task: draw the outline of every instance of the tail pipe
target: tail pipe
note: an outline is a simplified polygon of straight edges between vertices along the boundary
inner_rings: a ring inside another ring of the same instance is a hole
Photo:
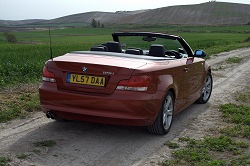
[[[55,119],[56,117],[55,113],[51,112],[47,112],[46,115],[46,117],[51,119]]]

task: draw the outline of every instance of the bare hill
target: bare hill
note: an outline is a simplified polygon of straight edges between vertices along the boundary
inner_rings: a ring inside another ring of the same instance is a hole
[[[250,5],[248,4],[229,3],[223,2],[208,2],[200,4],[192,5],[186,5],[166,7],[156,9],[148,10],[125,11],[109,12],[90,12],[71,15],[58,18],[50,20],[32,20],[12,21],[8,21],[0,20],[0,26],[10,26],[25,25],[34,26],[41,25],[43,26],[48,25],[55,24],[59,26],[67,24],[82,24],[89,25],[93,19],[97,20],[103,23],[128,24],[169,24],[192,25],[238,25],[243,24],[245,25],[250,23]]]
[[[115,20],[116,23],[121,23],[128,24],[126,23],[141,24],[174,24],[197,25],[209,25],[242,24],[246,24],[250,22],[250,5],[246,4],[229,3],[221,2],[210,2],[194,5],[186,5],[166,7],[156,9],[137,14],[128,16],[123,18],[119,20]]]
[[[85,24],[89,23],[94,19],[103,22],[112,22],[112,20],[118,20],[127,16],[132,15],[126,12],[118,12],[114,13],[110,12],[86,12],[88,13],[83,13],[71,15],[54,19],[46,21],[39,22],[39,24],[60,24],[77,23],[81,23]]]
[[[20,20],[16,21],[10,20],[0,20],[0,26],[15,26],[29,24],[37,22],[43,21],[45,20],[39,19],[30,19],[26,20]]]

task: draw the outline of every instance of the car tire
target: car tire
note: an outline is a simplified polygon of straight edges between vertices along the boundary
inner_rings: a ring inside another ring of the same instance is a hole
[[[171,127],[173,119],[174,105],[174,98],[172,92],[168,91],[168,92],[164,98],[163,102],[162,103],[161,109],[158,114],[153,124],[149,126],[148,127],[148,131],[153,134],[158,135],[164,135],[168,133]]]
[[[207,75],[205,84],[203,88],[202,89],[201,95],[200,97],[196,102],[200,104],[204,104],[207,103],[211,95],[212,91],[213,81],[211,73],[209,72]]]

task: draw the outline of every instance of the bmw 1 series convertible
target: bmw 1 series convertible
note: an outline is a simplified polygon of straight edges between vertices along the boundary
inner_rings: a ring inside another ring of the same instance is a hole
[[[210,65],[203,59],[206,55],[205,51],[199,50],[193,51],[186,41],[179,36],[158,33],[144,32],[117,32],[112,34],[113,40],[94,46],[88,51],[76,51],[48,60],[43,68],[42,81],[39,90],[41,108],[48,118],[59,120],[73,120],[118,125],[141,126],[146,126],[149,132],[153,134],[162,135],[167,134],[171,127],[174,115],[194,103],[205,103],[209,100],[212,90],[212,84],[213,84]]]

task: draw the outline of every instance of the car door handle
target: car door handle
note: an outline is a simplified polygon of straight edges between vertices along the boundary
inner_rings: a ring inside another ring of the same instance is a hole
[[[187,68],[186,66],[183,70],[186,72],[189,70],[188,66]]]

